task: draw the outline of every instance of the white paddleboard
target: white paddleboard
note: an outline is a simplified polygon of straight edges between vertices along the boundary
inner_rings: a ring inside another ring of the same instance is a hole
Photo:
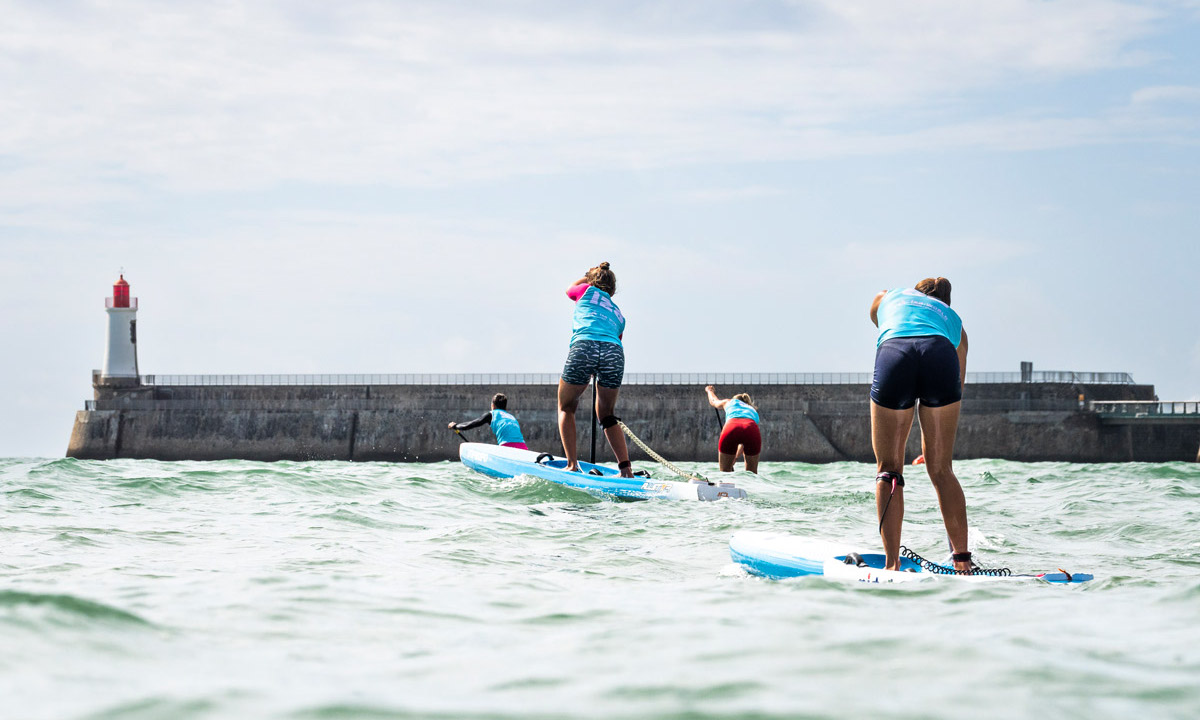
[[[869,583],[893,583],[942,579],[978,582],[1039,580],[1045,582],[1063,584],[1077,584],[1093,579],[1092,575],[1084,573],[1070,573],[1063,571],[1026,574],[946,574],[938,572],[908,558],[901,558],[901,570],[884,570],[885,558],[882,553],[856,553],[851,543],[835,543],[781,533],[754,531],[741,531],[733,535],[729,543],[732,560],[752,574],[775,579],[817,575]]]
[[[492,477],[509,478],[525,474],[591,493],[631,499],[661,499],[713,501],[726,498],[741,499],[746,498],[746,492],[732,483],[685,482],[661,480],[646,477],[622,478],[618,470],[606,466],[580,462],[581,472],[565,471],[567,460],[544,453],[480,443],[462,443],[460,447],[460,459],[467,467]]]

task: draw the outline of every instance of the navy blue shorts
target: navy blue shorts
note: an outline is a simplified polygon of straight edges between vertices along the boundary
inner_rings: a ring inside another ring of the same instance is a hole
[[[938,407],[952,404],[961,400],[960,368],[956,349],[946,337],[938,336],[891,338],[878,347],[870,396],[875,403],[886,408],[900,410],[911,408],[919,400],[923,406]]]
[[[625,358],[622,345],[615,343],[591,340],[579,340],[570,347],[561,378],[566,384],[586,385],[594,375],[597,379],[597,384],[602,387],[616,389],[622,385]]]

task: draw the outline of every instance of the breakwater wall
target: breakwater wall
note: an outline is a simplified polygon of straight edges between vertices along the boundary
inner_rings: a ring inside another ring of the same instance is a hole
[[[492,393],[505,392],[531,449],[561,454],[557,425],[556,388],[554,384],[357,384],[155,385],[107,386],[97,382],[94,400],[78,412],[67,452],[68,457],[96,459],[135,458],[170,460],[248,459],[252,460],[437,461],[457,459],[458,439],[446,423],[471,419],[487,411]],[[997,458],[1024,461],[1108,462],[1194,460],[1200,447],[1200,423],[1161,425],[1109,424],[1079,400],[1153,400],[1153,385],[1054,382],[967,383],[956,445],[957,458]],[[763,418],[764,461],[873,461],[869,419],[869,386],[865,381],[827,384],[763,384],[717,385],[721,397],[748,391],[755,398]],[[673,460],[714,461],[719,427],[717,415],[705,400],[702,385],[641,383],[623,386],[616,413],[649,445]],[[589,455],[591,424],[587,409],[588,391],[577,416],[581,457]],[[487,427],[468,432],[472,440],[494,442]],[[909,457],[921,453],[916,426],[909,440]],[[597,458],[608,461],[612,455],[599,436]],[[646,459],[638,449],[632,448],[634,459]]]

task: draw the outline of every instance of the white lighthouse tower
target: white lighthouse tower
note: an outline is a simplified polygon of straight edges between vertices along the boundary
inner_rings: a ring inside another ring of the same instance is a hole
[[[109,321],[109,327],[106,352],[100,380],[102,384],[136,384],[138,380],[136,317],[138,305],[137,298],[131,298],[129,284],[122,276],[114,285],[112,297],[106,299],[106,310]]]

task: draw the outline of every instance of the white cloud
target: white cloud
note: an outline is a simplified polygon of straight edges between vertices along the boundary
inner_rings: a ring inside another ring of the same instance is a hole
[[[622,5],[527,6],[524,14],[480,2],[418,6],[363,1],[301,9],[287,3],[161,5],[131,1],[69,9],[37,3],[9,3],[0,35],[1,153],[25,162],[8,173],[13,202],[43,202],[50,175],[109,186],[140,181],[175,189],[239,189],[283,182],[432,184],[533,173],[805,158],[834,154],[893,152],[934,145],[1041,147],[1103,141],[1119,133],[1103,118],[989,116],[949,125],[928,120],[964,92],[977,93],[1017,79],[1041,82],[1137,62],[1130,44],[1151,32],[1155,13],[1145,7],[1110,1],[1063,3],[1005,0],[984,3],[930,0],[902,5],[854,2],[764,4],[771,17],[738,24],[723,3],[697,4],[681,18],[676,4],[647,3],[629,20]],[[888,129],[895,118],[917,126],[915,130]]]
[[[1186,102],[1191,103],[1200,102],[1200,87],[1190,86],[1155,86],[1140,89],[1134,93],[1131,98],[1132,104],[1136,105],[1152,103],[1173,102]]]
[[[690,191],[682,194],[680,198],[687,202],[705,203],[714,202],[725,202],[755,198],[776,197],[785,195],[789,192],[782,188],[759,185],[749,185],[749,186],[718,188],[709,188]]]
[[[1020,242],[979,237],[956,237],[952,238],[923,238],[911,239],[897,238],[886,243],[851,242],[839,247],[826,250],[822,255],[835,267],[881,268],[891,275],[916,272],[928,273],[931,260],[941,259],[942,267],[949,265],[955,268],[973,268],[994,266],[1015,259],[1027,256],[1035,251],[1028,245]]]

